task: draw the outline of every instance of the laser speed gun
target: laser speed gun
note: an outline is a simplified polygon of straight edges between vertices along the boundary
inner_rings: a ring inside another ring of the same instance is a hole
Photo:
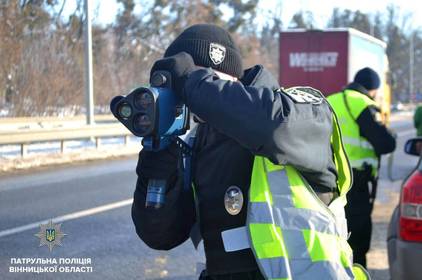
[[[111,111],[118,120],[136,136],[143,137],[142,142],[144,149],[151,151],[159,151],[169,146],[172,141],[177,141],[178,136],[185,134],[189,127],[189,110],[177,96],[171,91],[171,74],[165,71],[155,71],[151,77],[150,81],[151,87],[140,87],[133,90],[126,96],[117,96],[113,98],[110,104]],[[161,179],[149,179],[146,201],[146,207],[161,208],[164,203],[166,181]]]

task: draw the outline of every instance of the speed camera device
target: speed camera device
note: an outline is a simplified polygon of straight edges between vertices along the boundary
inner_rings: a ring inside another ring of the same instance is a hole
[[[152,151],[159,151],[166,148],[174,141],[178,141],[183,146],[182,140],[177,137],[184,134],[189,128],[189,110],[171,89],[171,76],[169,72],[165,71],[155,71],[151,77],[150,82],[150,87],[139,87],[133,90],[126,96],[117,96],[113,98],[110,104],[111,113],[130,131],[136,136],[142,137],[142,142],[143,148]],[[146,207],[159,208],[163,206],[165,195],[165,181],[157,179],[149,179],[146,203]]]

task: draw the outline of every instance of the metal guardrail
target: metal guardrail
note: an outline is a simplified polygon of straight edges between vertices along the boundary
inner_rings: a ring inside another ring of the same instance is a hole
[[[0,118],[0,133],[6,131],[8,132],[18,130],[23,130],[43,128],[56,128],[72,126],[80,126],[86,124],[86,116],[80,115],[81,116],[67,117],[28,117],[6,118]],[[94,119],[97,124],[113,123],[117,122],[113,115],[109,114],[107,115],[96,115]]]
[[[86,120],[86,116],[82,115],[77,115],[79,116],[67,117],[27,117],[5,118],[0,118],[0,124],[19,123],[26,124],[30,123],[51,122],[55,122],[60,123],[65,122],[80,121],[84,121]],[[108,115],[95,115],[94,119],[97,122],[112,121],[116,120],[114,116],[110,114],[106,114]]]
[[[102,137],[111,137],[120,136],[125,137],[125,144],[127,145],[129,141],[129,137],[133,134],[121,124],[103,124],[101,125],[86,126],[88,125],[75,128],[40,129],[20,130],[5,132],[0,132],[0,145],[4,145],[19,144],[21,147],[21,155],[22,157],[26,156],[29,143],[42,142],[47,142],[60,141],[61,152],[65,152],[65,140],[74,140],[95,138],[96,147],[98,148],[100,145]]]

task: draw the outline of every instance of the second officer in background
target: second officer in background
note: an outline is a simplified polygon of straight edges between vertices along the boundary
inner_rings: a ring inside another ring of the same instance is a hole
[[[373,69],[366,67],[357,72],[352,82],[341,92],[329,96],[328,99],[339,119],[342,132],[344,146],[353,170],[353,182],[352,189],[347,193],[346,217],[351,235],[348,241],[353,250],[354,261],[366,267],[366,254],[369,250],[372,228],[371,214],[376,193],[380,156],[394,151],[396,144],[393,134],[376,117],[380,111],[374,99],[380,84],[380,79],[378,75]]]

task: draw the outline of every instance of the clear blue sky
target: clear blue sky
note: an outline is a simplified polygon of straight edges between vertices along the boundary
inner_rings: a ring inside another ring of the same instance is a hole
[[[301,11],[312,11],[316,24],[316,28],[322,28],[331,14],[334,7],[343,9],[358,10],[368,13],[374,13],[378,11],[384,12],[387,6],[391,3],[400,8],[401,15],[404,16],[412,12],[411,23],[413,27],[422,27],[422,5],[418,5],[415,1],[398,0],[394,1],[388,0],[355,0],[351,1],[335,0],[298,0],[294,1],[280,0],[260,0],[259,8],[259,15],[258,22],[263,23],[265,19],[265,15],[271,11],[277,10],[277,6],[281,3],[282,11],[281,13],[283,22],[286,26],[290,21],[294,13]],[[98,23],[111,23],[114,21],[117,11],[122,8],[115,0],[90,0],[92,3],[94,21]],[[67,0],[65,10],[65,16],[75,8],[75,1]],[[135,9],[139,11],[141,8],[138,4]]]

